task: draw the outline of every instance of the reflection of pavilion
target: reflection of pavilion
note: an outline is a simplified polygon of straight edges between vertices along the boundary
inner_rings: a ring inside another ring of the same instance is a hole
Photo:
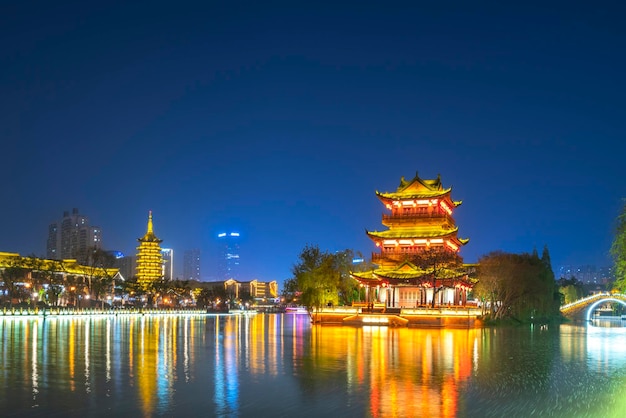
[[[357,399],[358,393],[366,390],[368,406],[367,413],[360,416],[385,417],[436,417],[449,418],[462,416],[461,394],[464,386],[471,380],[473,363],[477,360],[474,351],[480,347],[479,331],[472,329],[463,330],[401,329],[377,327],[325,327],[311,333],[311,345],[315,350],[308,368],[298,375],[306,376],[311,383],[337,388],[344,372],[348,392]],[[343,365],[341,372],[328,373],[339,364]]]
[[[470,240],[457,237],[458,229],[452,216],[453,209],[460,205],[461,201],[453,201],[450,196],[451,188],[444,189],[439,176],[433,180],[423,180],[416,174],[414,179],[407,181],[403,177],[396,192],[386,193],[375,192],[377,196],[391,213],[383,215],[382,223],[389,228],[383,231],[367,231],[368,235],[380,250],[380,253],[374,253],[372,259],[378,268],[365,272],[353,272],[352,276],[366,289],[367,301],[384,303],[386,307],[397,308],[414,308],[427,305],[450,306],[466,306],[467,294],[473,285],[468,275],[469,267],[463,265],[458,253],[461,246]]]

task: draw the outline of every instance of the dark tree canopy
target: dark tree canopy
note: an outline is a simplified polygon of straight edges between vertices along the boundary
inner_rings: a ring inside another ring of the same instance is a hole
[[[619,216],[617,217],[615,231],[615,236],[610,251],[614,261],[614,267],[616,280],[614,286],[615,289],[623,293],[626,292],[626,203],[625,203]]]
[[[546,248],[541,259],[536,252],[532,253],[514,254],[502,252],[493,252],[484,256],[479,260],[478,271],[478,282],[473,292],[490,306],[490,314],[494,319],[513,318],[522,321],[529,321],[554,317],[558,314],[560,300],[550,263],[549,255]]]

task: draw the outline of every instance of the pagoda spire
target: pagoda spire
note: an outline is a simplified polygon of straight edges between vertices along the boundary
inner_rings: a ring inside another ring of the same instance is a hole
[[[153,223],[152,212],[150,209],[149,213],[147,227],[146,233],[143,237],[138,240],[141,241],[156,241],[160,242],[163,240],[159,240],[154,233],[153,227]]]
[[[149,214],[147,228],[147,234],[154,234],[153,229],[152,212],[150,209]]]

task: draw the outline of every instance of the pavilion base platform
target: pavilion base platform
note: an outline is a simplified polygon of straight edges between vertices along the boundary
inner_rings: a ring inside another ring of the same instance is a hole
[[[363,311],[359,308],[325,308],[311,314],[313,324],[330,325],[366,326],[410,327],[421,328],[475,328],[483,326],[480,309],[472,308],[411,309],[389,308],[373,312]]]

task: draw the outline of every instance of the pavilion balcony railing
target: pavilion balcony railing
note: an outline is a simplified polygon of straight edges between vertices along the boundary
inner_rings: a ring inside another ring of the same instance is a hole
[[[400,222],[405,221],[415,221],[423,219],[448,219],[452,220],[452,217],[446,213],[397,213],[393,214],[383,213],[382,218],[383,221],[396,221]]]
[[[394,252],[376,253],[372,253],[372,262],[376,263],[385,261],[390,262],[396,262],[404,260],[409,256],[415,255],[421,253],[420,251],[409,251],[405,252]]]

